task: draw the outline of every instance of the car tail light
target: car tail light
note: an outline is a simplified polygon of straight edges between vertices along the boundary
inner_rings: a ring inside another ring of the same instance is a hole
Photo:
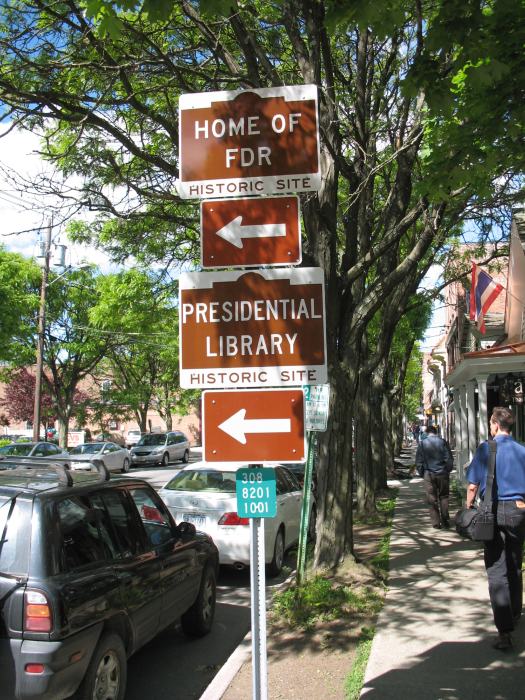
[[[238,516],[236,512],[228,512],[223,514],[223,515],[218,522],[218,525],[238,526],[239,525],[248,525],[250,521],[246,518],[242,518]]]
[[[26,664],[25,669],[26,673],[35,674],[39,674],[43,673],[45,668],[43,664],[35,663],[30,663]]]
[[[51,607],[47,598],[42,592],[28,590],[25,594],[24,625],[25,631],[42,632],[50,632],[52,628],[52,622]]]

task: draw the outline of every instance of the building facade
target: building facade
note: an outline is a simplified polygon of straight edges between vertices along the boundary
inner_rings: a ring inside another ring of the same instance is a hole
[[[457,283],[448,290],[451,313],[447,324],[446,347],[446,372],[444,377],[447,393],[444,408],[456,453],[456,465],[461,479],[479,443],[488,438],[490,414],[495,406],[506,406],[512,409],[516,418],[513,434],[516,439],[525,442],[524,390],[525,386],[525,213],[519,212],[514,215],[511,230],[508,266],[502,273],[491,276],[505,288],[486,316],[486,335],[480,335],[474,323],[469,320],[468,297],[465,289]]]

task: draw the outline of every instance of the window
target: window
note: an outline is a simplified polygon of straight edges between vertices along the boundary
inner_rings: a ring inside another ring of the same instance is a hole
[[[168,483],[164,488],[175,491],[210,492],[219,492],[233,494],[236,492],[235,472],[223,472],[213,469],[209,470],[183,470]]]
[[[143,547],[137,525],[130,508],[124,493],[120,491],[106,491],[95,496],[92,500],[93,507],[102,511],[107,511],[103,517],[107,518],[108,528],[115,533],[115,537],[119,545],[116,556],[125,558],[133,556],[142,551]]]
[[[87,565],[113,558],[115,547],[111,547],[108,543],[112,542],[112,537],[104,521],[100,519],[96,509],[90,507],[89,503],[78,497],[65,498],[57,504],[58,517],[62,533],[63,545],[62,550],[66,569],[74,570]]]
[[[281,470],[284,477],[290,485],[290,491],[301,491],[302,489],[300,484],[295,474],[288,470],[285,468]]]
[[[47,445],[46,443],[42,443],[36,447],[33,453],[33,456],[44,456],[48,453],[46,449]]]
[[[156,546],[171,540],[173,537],[170,520],[160,500],[157,500],[154,495],[148,489],[130,489],[130,494],[137,507],[139,515],[145,528],[150,544]]]
[[[292,489],[291,484],[285,477],[283,470],[277,468],[275,469],[276,477],[277,494],[281,495],[287,493],[289,493]]]
[[[32,503],[21,498],[12,498],[0,497],[0,572],[7,574],[28,574]]]

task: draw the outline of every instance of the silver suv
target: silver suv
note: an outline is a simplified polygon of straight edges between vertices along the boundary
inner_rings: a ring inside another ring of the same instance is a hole
[[[142,436],[138,442],[131,450],[131,454],[132,464],[136,466],[145,465],[159,464],[166,466],[173,461],[180,460],[184,463],[189,462],[190,452],[190,444],[188,439],[185,434],[179,431],[173,431],[164,433],[149,433]]]

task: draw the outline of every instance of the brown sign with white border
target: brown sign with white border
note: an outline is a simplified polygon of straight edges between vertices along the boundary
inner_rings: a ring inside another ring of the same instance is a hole
[[[317,85],[300,85],[249,90],[183,94],[179,101],[179,179],[177,187],[181,197],[203,199],[314,191],[319,189],[321,183],[318,122]]]
[[[293,386],[304,384],[321,384],[327,381],[324,299],[324,276],[321,268],[288,268],[268,270],[185,273],[180,277],[179,292],[180,386],[184,388],[207,388]]]
[[[294,462],[303,461],[306,456],[304,422],[304,395],[301,389],[261,389],[252,391],[204,391],[203,396],[203,433],[204,459],[208,462]]]
[[[299,203],[298,196],[215,200],[202,201],[201,206],[201,259],[203,268],[232,267],[246,267],[264,265],[281,266],[301,263],[301,249],[299,215]]]

